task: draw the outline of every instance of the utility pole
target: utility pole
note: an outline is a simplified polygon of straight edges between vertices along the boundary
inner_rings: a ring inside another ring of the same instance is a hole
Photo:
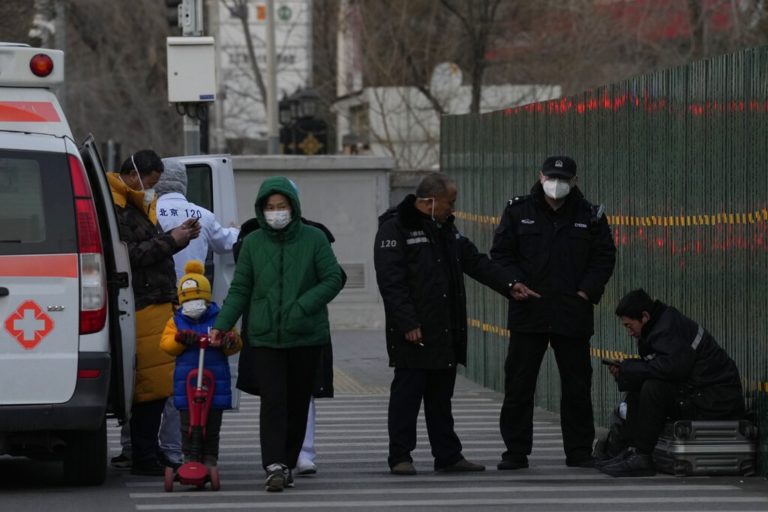
[[[279,142],[277,98],[277,72],[276,59],[275,36],[275,17],[274,0],[267,0],[267,110],[268,138],[268,154],[279,154]]]

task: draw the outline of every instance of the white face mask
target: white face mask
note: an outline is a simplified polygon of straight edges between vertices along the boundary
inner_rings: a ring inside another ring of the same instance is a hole
[[[276,230],[280,230],[286,227],[290,223],[291,219],[291,210],[274,210],[270,211],[264,211],[265,220],[270,227]]]
[[[546,179],[543,184],[543,188],[546,195],[551,198],[556,200],[564,198],[569,194],[571,187],[567,180],[557,179]]]
[[[155,198],[156,192],[153,188],[149,188],[151,189],[144,189],[144,199],[143,197],[144,205],[145,207],[149,206]]]
[[[182,304],[182,313],[186,316],[193,319],[197,319],[201,317],[203,313],[208,309],[208,305],[205,299],[193,299],[195,300],[190,300]]]

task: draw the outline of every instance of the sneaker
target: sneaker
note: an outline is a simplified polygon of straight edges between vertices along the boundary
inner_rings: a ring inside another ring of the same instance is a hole
[[[416,475],[417,473],[416,469],[412,462],[408,461],[405,461],[398,463],[391,467],[391,473],[397,475]]]
[[[166,465],[161,464],[156,458],[140,461],[142,462],[134,461],[130,471],[132,475],[149,476],[164,476]]]
[[[528,460],[526,455],[522,454],[513,454],[511,455],[503,455],[501,461],[497,465],[497,470],[514,470],[528,468],[529,466]]]
[[[163,466],[171,467],[174,471],[178,469],[182,464],[180,461],[176,461],[172,460],[163,452],[159,452],[157,457],[160,464],[165,465]]]
[[[633,477],[652,476],[656,474],[651,455],[638,452],[633,452],[622,460],[609,465],[604,465],[598,469],[604,473],[616,477]]]
[[[567,467],[591,468],[595,468],[595,459],[590,455],[583,457],[567,457],[565,462]]]
[[[435,469],[438,472],[446,472],[450,473],[463,472],[480,472],[485,470],[485,466],[471,462],[463,458],[462,459],[453,464]]]
[[[315,464],[311,461],[304,459],[299,459],[296,468],[296,473],[300,476],[313,475],[317,473],[317,468]]]
[[[130,469],[132,464],[132,460],[130,456],[124,453],[120,453],[120,454],[110,459],[110,463],[112,467],[122,470],[126,470]]]
[[[287,479],[287,468],[283,464],[273,463],[266,467],[267,475],[265,482],[265,490],[271,492],[282,492],[286,485]]]

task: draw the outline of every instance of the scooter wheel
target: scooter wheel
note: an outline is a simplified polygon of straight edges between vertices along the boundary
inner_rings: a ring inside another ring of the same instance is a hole
[[[209,477],[210,475],[211,489],[213,491],[218,491],[220,488],[220,479],[219,470],[217,466],[210,467]]]
[[[170,467],[166,467],[164,475],[164,490],[167,492],[173,492],[173,483],[175,478],[175,474],[174,470]]]

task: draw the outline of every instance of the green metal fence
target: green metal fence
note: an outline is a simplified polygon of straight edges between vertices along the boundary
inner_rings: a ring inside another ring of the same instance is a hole
[[[768,227],[768,47],[761,47],[643,76],[591,90],[575,96],[482,115],[447,116],[442,121],[441,168],[459,182],[458,225],[484,252],[490,249],[495,225],[509,198],[528,192],[537,178],[537,170],[547,154],[573,155],[579,166],[579,186],[591,202],[605,204],[618,249],[616,269],[596,314],[596,333],[592,340],[595,363],[603,350],[635,354],[634,344],[612,313],[619,298],[632,288],[643,287],[653,296],[675,306],[705,326],[737,362],[744,380],[748,405],[755,407],[763,436],[760,457],[761,474],[768,474]],[[473,282],[469,283],[470,353],[467,375],[486,386],[503,390],[503,365],[507,344],[505,300]],[[614,382],[602,365],[594,364],[593,391],[596,420],[603,423],[618,397]],[[551,410],[559,410],[559,383],[553,358],[549,353],[542,366],[536,403]]]

